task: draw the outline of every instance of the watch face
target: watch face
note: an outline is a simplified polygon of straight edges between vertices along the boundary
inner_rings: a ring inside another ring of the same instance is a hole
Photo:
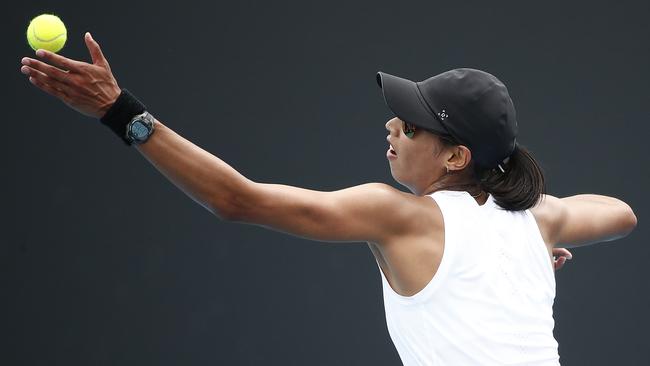
[[[147,127],[140,121],[135,121],[132,126],[131,129],[131,133],[134,138],[139,139],[143,139],[147,137],[149,133],[149,131]]]

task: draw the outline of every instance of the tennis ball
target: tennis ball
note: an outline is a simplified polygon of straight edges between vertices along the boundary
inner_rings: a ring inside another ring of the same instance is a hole
[[[67,39],[67,32],[64,24],[59,17],[49,14],[42,14],[31,20],[27,30],[27,39],[29,44],[34,50],[45,49],[53,52],[57,52],[62,49]]]

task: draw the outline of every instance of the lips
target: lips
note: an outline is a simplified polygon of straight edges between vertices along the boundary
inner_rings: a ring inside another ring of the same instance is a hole
[[[397,155],[393,147],[391,146],[390,146],[386,153],[386,158],[390,160],[397,159]]]
[[[389,143],[389,148],[386,153],[387,158],[390,159],[395,159],[397,158],[397,154],[395,149],[394,148],[391,143],[391,137],[389,134],[386,138],[386,139]]]

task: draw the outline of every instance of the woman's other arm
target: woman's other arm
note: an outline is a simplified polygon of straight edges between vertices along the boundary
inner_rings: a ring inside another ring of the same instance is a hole
[[[594,194],[581,194],[563,198],[546,195],[540,204],[531,209],[539,225],[546,242],[554,246],[573,247],[615,240],[626,236],[637,226],[637,219],[632,209],[628,204],[617,198]]]

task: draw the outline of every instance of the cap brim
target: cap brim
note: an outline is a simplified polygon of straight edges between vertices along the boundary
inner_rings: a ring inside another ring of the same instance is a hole
[[[402,78],[382,72],[378,72],[376,76],[376,80],[383,93],[384,99],[386,104],[396,116],[404,121],[438,134],[445,135],[449,135],[449,133],[435,116],[429,110],[425,103],[416,83],[410,80]]]

